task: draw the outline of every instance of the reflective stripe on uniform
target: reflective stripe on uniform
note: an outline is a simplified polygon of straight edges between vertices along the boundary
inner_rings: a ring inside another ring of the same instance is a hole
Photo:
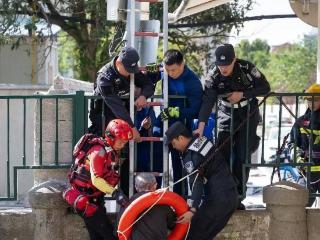
[[[300,128],[300,132],[303,134],[309,134],[314,133],[312,134],[316,135],[314,142],[314,144],[320,144],[320,130],[313,130],[306,128]]]
[[[320,166],[311,166],[311,172],[320,172]]]

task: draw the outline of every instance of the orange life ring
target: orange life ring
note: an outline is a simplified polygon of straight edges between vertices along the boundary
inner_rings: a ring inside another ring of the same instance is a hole
[[[128,240],[131,235],[132,231],[132,227],[130,227],[133,223],[139,216],[143,212],[151,206],[157,201],[156,205],[168,205],[172,207],[178,217],[187,212],[189,208],[186,202],[182,197],[175,193],[170,191],[158,190],[159,191],[146,193],[135,200],[128,206],[122,215],[119,222],[118,229],[118,234],[119,240]],[[180,240],[184,239],[189,227],[189,223],[177,223],[172,231],[168,237],[168,240]]]

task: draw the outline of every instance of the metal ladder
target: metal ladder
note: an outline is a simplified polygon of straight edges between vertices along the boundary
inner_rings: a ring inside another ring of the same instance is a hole
[[[135,40],[135,36],[145,36],[156,37],[160,36],[163,37],[163,53],[167,52],[168,46],[168,0],[130,0],[130,17],[128,21],[130,31],[128,45],[134,47]],[[135,11],[136,13],[135,5],[136,2],[143,2],[154,3],[163,2],[163,26],[162,33],[146,32],[135,32]],[[129,191],[130,197],[134,192],[134,181],[135,171],[134,167],[135,155],[135,147],[134,142],[129,141],[129,146]],[[163,165],[162,182],[164,186],[169,186],[169,168],[168,147],[163,143]],[[151,106],[161,106],[168,107],[168,76],[164,71],[163,86],[162,92],[163,96],[163,102],[149,102],[148,105]],[[133,122],[135,118],[134,113],[134,74],[130,74],[130,116]],[[162,141],[164,138],[148,137],[143,137],[141,141]],[[165,133],[168,128],[168,121],[163,121],[163,133]]]

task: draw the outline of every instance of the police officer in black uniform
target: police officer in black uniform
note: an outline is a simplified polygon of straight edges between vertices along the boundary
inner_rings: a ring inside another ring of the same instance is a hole
[[[205,137],[192,137],[191,132],[180,122],[174,122],[166,132],[166,143],[173,145],[171,146],[180,152],[184,171],[188,175],[200,167],[200,171],[190,176],[189,177],[189,183],[192,193],[191,199],[192,205],[189,211],[179,217],[178,222],[186,222],[191,220],[191,224],[187,240],[206,240],[213,239],[225,226],[237,207],[238,201],[238,194],[236,184],[227,164],[221,156],[219,152],[214,153],[214,145]]]
[[[130,88],[130,73],[134,73],[135,81],[135,86],[141,89],[140,94],[135,100],[135,104],[138,110],[146,106],[146,99],[154,94],[154,86],[147,76],[139,71],[138,65],[139,57],[138,53],[133,47],[124,47],[119,54],[112,61],[108,63],[99,70],[95,85],[95,95],[100,95],[103,100],[97,99],[91,102],[89,117],[93,125],[89,127],[89,131],[100,136],[102,132],[102,105],[104,101],[104,110],[105,126],[112,120],[116,118],[122,119],[130,124],[132,128],[134,141],[140,141],[140,136],[131,119],[128,110],[128,106],[126,108],[124,101],[120,98],[129,94]],[[128,101],[125,103],[128,105]]]
[[[199,128],[193,132],[202,136],[205,123],[208,119],[214,105],[217,103],[218,114],[217,121],[218,134],[217,143],[217,147],[222,146],[220,150],[228,163],[232,162],[232,171],[238,180],[239,184],[238,189],[240,196],[238,209],[244,209],[244,205],[240,201],[245,198],[246,187],[245,185],[249,176],[249,168],[246,168],[245,175],[245,181],[243,186],[242,166],[248,155],[250,163],[250,155],[258,148],[260,139],[256,134],[256,131],[260,116],[258,106],[258,101],[256,97],[266,94],[270,91],[270,86],[265,77],[253,64],[247,61],[236,58],[234,49],[231,44],[223,44],[216,49],[215,54],[216,58],[215,67],[209,73],[206,79],[203,100],[199,115]],[[250,116],[249,120],[233,135],[233,142],[228,141],[226,144],[222,145],[230,136],[230,132],[238,128],[240,124],[248,118]],[[247,124],[249,124],[249,142],[246,142],[247,136]],[[230,144],[232,144],[233,153],[230,161],[231,149]],[[233,121],[233,128],[231,131],[231,121]],[[233,105],[233,119],[231,111]]]
[[[131,47],[124,47],[117,56],[98,71],[98,76],[95,83],[95,95],[99,95],[103,98],[92,101],[91,100],[89,117],[92,123],[88,131],[101,137],[104,120],[106,126],[110,121],[117,118],[126,121],[132,128],[133,138],[136,142],[140,142],[141,140],[139,132],[135,127],[129,113],[129,101],[122,100],[121,97],[128,95],[130,91],[130,74],[133,73],[135,86],[141,90],[135,101],[135,105],[138,111],[139,110],[146,106],[146,99],[154,94],[154,85],[147,76],[140,72],[138,66],[139,56],[137,51]],[[121,166],[121,185],[124,192],[128,195],[129,177],[129,161],[125,161]],[[128,158],[128,148],[126,147],[123,152],[123,158]]]

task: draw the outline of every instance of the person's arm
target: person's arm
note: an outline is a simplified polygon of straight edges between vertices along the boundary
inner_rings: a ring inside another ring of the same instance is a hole
[[[203,181],[203,177],[199,175],[199,172],[196,173],[189,176],[189,183],[191,191],[191,197],[192,203],[191,207],[192,207],[196,209],[198,208],[201,202],[202,197],[204,188]],[[186,156],[184,160],[183,161],[187,163],[189,162],[193,164],[200,162],[202,161],[203,156],[195,152],[191,151],[190,151]],[[185,173],[189,174],[196,169],[190,169]]]
[[[140,88],[141,88],[141,95],[143,95],[146,99],[150,97],[154,94],[155,88],[152,82],[147,75],[140,72],[136,74],[135,75],[135,85]]]
[[[270,85],[263,73],[260,72],[256,66],[251,63],[247,63],[249,64],[249,73],[248,73],[252,79],[253,83],[253,87],[244,91],[243,94],[244,97],[248,99],[258,96],[264,95],[270,92]]]
[[[91,180],[93,185],[100,191],[106,194],[111,194],[115,191],[114,187],[107,183],[103,177],[103,173],[105,165],[105,160],[106,156],[111,158],[111,152],[110,154],[106,154],[106,152],[103,147],[99,145],[94,145],[89,151],[88,158],[90,162],[90,166]]]
[[[201,122],[202,122],[206,123],[212,111],[212,109],[215,104],[217,100],[218,93],[214,83],[214,77],[215,79],[217,73],[216,72],[215,68],[209,72],[207,78],[206,76],[205,84],[205,88],[204,93],[202,98],[202,102],[200,110],[198,119],[199,121],[199,127]]]
[[[201,83],[198,77],[197,76],[192,74],[192,78],[187,81],[186,82],[185,90],[186,90],[185,94],[187,98],[188,106],[179,109],[179,117],[184,119],[185,118],[197,118],[198,116],[199,110],[201,106],[203,94],[203,91]]]
[[[110,83],[108,85],[102,86],[98,84],[97,87],[100,94],[104,102],[111,110],[114,115],[118,118],[122,119],[128,123],[131,127],[134,127],[133,121],[131,120],[130,116],[121,99],[115,92],[114,90],[114,86]]]
[[[203,193],[204,188],[203,181],[203,177],[198,174],[200,173],[195,173],[189,177],[189,181],[191,190],[191,197],[192,203],[191,207],[197,209],[198,209],[199,205],[200,205]],[[200,157],[195,153],[191,154],[195,156],[192,157]]]
[[[191,199],[192,203],[191,204],[190,210],[185,213],[182,215],[177,219],[177,223],[181,223],[190,222],[192,218],[196,212],[201,202],[201,200],[203,193],[204,188],[203,179],[198,173],[189,176],[189,186],[190,184],[192,194]],[[190,152],[183,161],[187,163],[193,161],[197,162],[199,160],[195,159],[192,158],[194,158],[203,157],[198,154],[193,152]],[[189,169],[191,170],[187,170],[188,175],[196,169]]]

